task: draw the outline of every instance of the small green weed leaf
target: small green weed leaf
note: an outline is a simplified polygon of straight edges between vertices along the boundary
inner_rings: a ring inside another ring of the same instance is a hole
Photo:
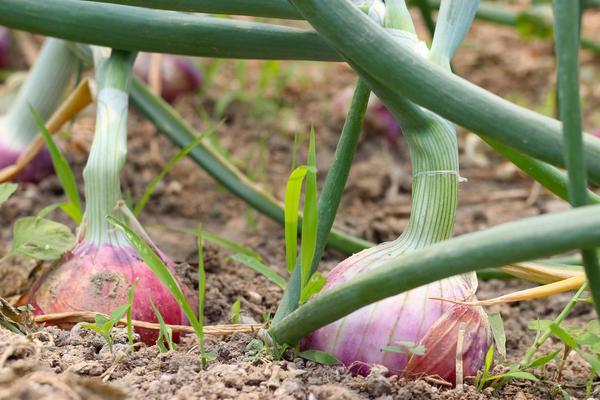
[[[54,141],[51,134],[46,128],[44,122],[36,111],[30,105],[30,109],[36,124],[46,142],[58,178],[69,201],[69,206],[62,208],[79,226],[83,216],[80,197],[78,191],[77,184],[72,170],[68,162]]]
[[[152,301],[150,301],[151,306],[158,320],[160,328],[159,331],[159,336],[157,339],[156,344],[159,348],[161,352],[167,352],[167,348],[165,346],[165,341],[168,347],[168,350],[175,350],[176,346],[173,340],[173,333],[172,328],[167,325],[166,324],[161,314]]]
[[[398,345],[387,346],[383,347],[381,351],[387,352],[391,352],[407,354],[412,354],[416,355],[421,356],[425,354],[425,349],[423,345],[416,345],[409,341],[401,341],[396,344]]]
[[[129,304],[125,304],[116,308],[110,315],[110,320],[115,322],[115,323],[119,322],[119,321],[127,311],[129,307]]]
[[[543,331],[549,329],[550,325],[554,322],[550,320],[536,320],[534,321],[530,321],[528,324],[528,329],[538,331]]]
[[[487,379],[490,380],[495,380],[501,378],[523,379],[533,381],[538,381],[539,379],[532,374],[528,372],[522,371],[510,371],[506,373],[498,375],[491,376]]]
[[[33,258],[46,261],[55,260],[59,258],[67,251],[74,247],[76,240],[70,229],[66,226],[53,221],[36,217],[25,217],[17,220],[13,228],[13,240],[11,252]]]
[[[218,357],[218,355],[214,352],[205,352],[204,355],[204,360],[207,362],[216,360]]]
[[[547,363],[556,359],[560,351],[554,351],[554,352],[547,354],[536,359],[531,362],[527,367],[528,368],[538,368],[543,366],[547,364]]]
[[[567,346],[571,348],[576,349],[578,348],[578,345],[574,337],[572,336],[559,326],[553,323],[551,324],[550,324],[549,328],[553,334],[557,337]]]
[[[308,283],[306,285],[302,290],[301,299],[301,303],[304,303],[314,295],[321,291],[321,290],[325,285],[327,281],[324,275],[319,272],[315,272],[310,278]]]
[[[310,136],[308,160],[308,172],[306,176],[306,185],[302,227],[301,254],[302,289],[307,285],[311,275],[311,267],[315,252],[317,239],[318,217],[317,169],[316,162],[316,149],[314,128],[312,126]]]
[[[232,256],[232,259],[254,270],[284,289],[286,288],[287,284],[284,278],[277,273],[270,267],[266,265],[257,259],[242,253],[239,253]]]
[[[293,170],[289,177],[287,182],[284,202],[285,222],[286,263],[288,272],[291,272],[294,266],[297,255],[298,217],[299,205],[302,186],[304,179],[308,172],[307,166],[299,166]]]
[[[306,350],[299,353],[298,356],[302,358],[319,364],[326,365],[333,365],[340,364],[340,361],[334,356],[329,353],[323,351],[315,350]]]
[[[506,358],[506,347],[505,345],[506,341],[506,337],[502,318],[499,312],[492,312],[488,313],[488,317],[495,344],[498,352],[502,358]]]
[[[100,326],[88,323],[82,323],[81,326],[85,328],[93,331],[104,336],[104,332],[105,333],[102,326]]]
[[[240,319],[241,299],[238,297],[236,301],[232,304],[231,309],[230,316],[230,320],[232,324],[239,324]]]
[[[1,184],[0,185],[0,206],[8,200],[17,189],[18,185],[10,183],[3,183]]]

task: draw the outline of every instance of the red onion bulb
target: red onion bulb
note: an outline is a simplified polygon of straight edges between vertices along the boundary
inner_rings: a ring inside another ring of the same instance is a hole
[[[77,311],[91,311],[109,314],[118,307],[128,303],[128,289],[138,278],[132,310],[133,319],[152,322],[159,322],[151,306],[151,301],[156,306],[167,324],[186,325],[188,322],[183,312],[172,295],[145,263],[140,259],[132,248],[115,246],[107,244],[99,246],[81,243],[65,256],[62,264],[56,266],[40,279],[32,289],[29,302],[34,306],[36,315],[51,313]],[[158,336],[156,331],[145,329],[136,329],[142,341],[148,344],[154,344]],[[180,283],[180,287],[189,300],[190,304],[194,304],[194,295],[186,286]],[[161,255],[169,269],[174,273],[174,264]]]
[[[11,49],[11,37],[9,29],[4,27],[0,26],[0,69],[4,69],[9,67],[10,63]]]
[[[355,374],[367,375],[374,364],[384,365],[391,374],[402,374],[412,360],[409,353],[386,352],[382,349],[387,346],[396,346],[401,342],[409,342],[415,344],[425,344],[425,359],[435,356],[435,348],[427,348],[431,343],[432,332],[438,332],[448,325],[439,321],[454,319],[464,322],[468,328],[470,340],[462,352],[472,358],[464,362],[468,367],[464,372],[471,374],[481,366],[482,359],[480,349],[485,353],[490,342],[490,334],[486,318],[482,318],[476,325],[470,312],[457,313],[451,302],[436,300],[431,298],[442,298],[452,301],[472,300],[477,283],[475,276],[470,274],[451,277],[383,300],[362,308],[345,317],[310,334],[301,343],[302,349],[315,349],[327,352],[335,356]],[[331,290],[357,275],[374,269],[398,255],[393,242],[387,242],[373,248],[365,250],[341,262],[328,274],[327,283],[321,293]],[[429,370],[422,369],[422,365],[412,361],[410,374],[424,373],[440,375],[448,379],[452,378],[451,373],[444,370],[438,371],[433,364]],[[451,343],[457,336],[448,334],[446,340]],[[445,363],[437,363],[440,367],[447,368]],[[453,354],[449,361],[456,360]]]
[[[187,93],[195,93],[202,84],[202,76],[191,59],[183,56],[167,54],[162,54],[160,63],[161,85],[161,95],[166,101],[171,102],[175,100],[179,95]],[[134,65],[134,71],[136,75],[146,82],[148,82],[150,70],[151,58],[151,54],[147,53],[140,53],[138,56]]]

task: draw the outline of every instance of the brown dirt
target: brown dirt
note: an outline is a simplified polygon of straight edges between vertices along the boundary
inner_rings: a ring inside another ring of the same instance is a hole
[[[25,338],[0,329],[0,399],[123,399],[226,399],[534,399],[562,398],[555,385],[557,366],[553,362],[537,375],[546,379],[542,382],[513,381],[499,390],[488,388],[481,393],[468,383],[463,389],[451,389],[430,380],[407,381],[397,377],[384,377],[384,371],[376,369],[369,377],[351,377],[342,367],[317,365],[300,359],[275,361],[268,357],[252,357],[247,348],[253,337],[239,334],[229,338],[210,338],[207,347],[219,356],[203,372],[193,338],[185,338],[176,351],[161,354],[156,346],[144,347],[130,354],[123,331],[118,329],[114,354],[110,353],[101,338],[79,326],[68,332],[49,327]],[[226,123],[219,133],[219,142],[244,171],[281,199],[291,163],[293,135],[314,125],[318,135],[318,163],[323,173],[330,161],[344,117],[338,103],[330,101],[349,89],[356,78],[343,64],[281,63],[282,71],[290,71],[280,95],[271,88],[262,98],[254,98],[261,62],[247,62],[246,98],[236,100],[225,110]],[[159,186],[141,218],[160,248],[181,264],[178,271],[190,285],[197,285],[193,264],[196,260],[195,238],[155,227],[160,225],[193,227],[200,220],[206,230],[252,247],[283,274],[284,254],[283,228],[253,211],[217,185],[188,159],[181,161]],[[338,228],[376,242],[397,238],[405,226],[410,212],[410,174],[407,150],[401,139],[396,154],[389,154],[387,142],[370,126],[362,139],[336,223]],[[512,30],[478,23],[454,63],[458,74],[496,93],[541,111],[552,112],[544,105],[554,82],[552,44],[519,38]],[[538,195],[532,182],[482,145],[473,157],[465,152],[467,132],[461,132],[461,174],[469,179],[461,188],[456,235],[517,219],[563,209],[569,206],[541,190]],[[227,251],[208,245],[205,250],[207,277],[206,324],[228,323],[230,306],[241,297],[243,322],[261,321],[264,311],[274,312],[282,291],[261,276],[229,260]],[[123,188],[136,199],[177,150],[135,111],[130,116],[129,161],[123,176]],[[496,367],[520,360],[535,335],[526,328],[529,321],[554,317],[569,299],[569,293],[546,299],[494,307],[504,317],[509,359]],[[0,211],[0,247],[10,244],[12,223],[20,216],[30,215],[63,197],[57,178],[50,178],[38,186],[23,185]],[[198,110],[214,111],[218,99],[236,87],[233,62],[224,63],[206,94],[179,99],[175,107],[200,130],[204,125]],[[61,143],[79,179],[91,141],[94,119],[93,109],[88,111],[67,129],[73,134]],[[10,297],[26,291],[40,266],[33,262],[13,259],[0,266],[0,296]],[[598,60],[584,53],[585,125],[590,131],[600,125],[598,85],[588,75],[598,76]],[[574,354],[569,356],[560,383],[575,398],[584,398],[588,366]],[[490,281],[480,283],[479,298],[488,298],[530,286],[519,282]],[[579,304],[567,322],[578,326],[594,317],[589,304]],[[343,257],[329,250],[324,257],[323,270],[328,270]],[[389,193],[390,184],[395,178],[390,167],[395,162],[399,168],[398,191]],[[55,211],[50,217],[69,224],[65,216]],[[543,351],[561,347],[550,339]],[[600,397],[600,389],[593,385],[593,396]]]

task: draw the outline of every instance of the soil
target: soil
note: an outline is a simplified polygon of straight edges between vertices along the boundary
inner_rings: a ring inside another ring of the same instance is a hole
[[[478,392],[470,381],[456,389],[431,379],[410,381],[397,377],[387,377],[384,369],[375,368],[368,377],[352,376],[341,366],[325,366],[297,358],[276,361],[264,354],[251,353],[254,336],[245,334],[208,338],[207,349],[218,356],[202,371],[195,340],[186,336],[174,351],[163,353],[154,345],[130,353],[123,329],[117,329],[113,354],[100,337],[78,325],[68,332],[49,326],[25,337],[0,328],[0,399],[461,399],[563,399],[558,384],[574,398],[585,398],[589,366],[574,353],[568,355],[560,378],[556,362],[536,372],[540,382],[514,380],[498,390],[490,387]],[[225,123],[218,133],[218,144],[246,173],[281,200],[291,164],[294,134],[316,127],[320,179],[326,174],[343,121],[348,94],[356,77],[344,64],[280,63],[280,90],[271,84],[263,94],[257,88],[263,62],[245,61],[246,81],[241,84],[235,73],[241,62],[223,61],[201,95],[180,97],[174,107],[200,131],[206,126],[201,110],[218,119],[219,101],[227,95],[234,99],[224,110]],[[245,245],[258,252],[268,264],[285,274],[283,229],[224,190],[190,160],[184,158],[160,184],[140,218],[159,247],[179,264],[178,271],[191,286],[198,286],[194,267],[197,251],[194,237],[170,231],[163,227],[194,227],[201,220],[205,230]],[[367,122],[335,225],[340,229],[375,242],[393,239],[404,230],[410,211],[410,166],[406,146],[400,137],[392,147],[371,120]],[[521,38],[509,29],[477,22],[453,65],[457,73],[476,84],[539,112],[553,113],[547,105],[554,81],[553,49],[551,42]],[[469,180],[461,186],[456,235],[462,234],[517,219],[567,209],[568,205],[547,193],[468,133],[459,129],[461,152],[461,174]],[[228,324],[232,303],[241,298],[241,323],[262,322],[264,312],[274,313],[282,291],[263,277],[229,259],[229,252],[208,243],[204,248],[207,274],[206,324]],[[134,109],[129,120],[129,158],[123,177],[123,187],[135,200],[178,150]],[[499,311],[504,319],[507,341],[507,360],[496,359],[495,373],[520,360],[535,337],[527,323],[556,316],[572,294],[567,293],[550,298],[491,307],[489,311]],[[64,198],[59,181],[54,176],[37,185],[21,185],[15,195],[0,209],[0,249],[10,244],[12,222]],[[90,107],[67,130],[60,143],[79,180],[92,139],[95,111]],[[0,265],[0,296],[11,299],[27,291],[33,279],[47,265],[13,258]],[[584,96],[586,130],[591,131],[600,126],[599,61],[585,51],[582,56],[582,92]],[[521,281],[481,281],[478,297],[484,299],[532,286]],[[566,324],[578,327],[595,317],[591,305],[578,303]],[[337,252],[328,250],[321,265],[325,272],[345,257]],[[586,18],[585,32],[600,32],[598,11]],[[552,339],[545,344],[540,354],[562,348]],[[55,211],[49,217],[73,226],[61,212]],[[597,378],[592,387],[592,397],[600,397]],[[303,145],[298,158],[305,159]]]

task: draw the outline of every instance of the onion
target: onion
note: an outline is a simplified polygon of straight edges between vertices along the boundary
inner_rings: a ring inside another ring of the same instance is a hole
[[[4,69],[10,66],[11,50],[11,37],[10,32],[7,28],[0,26],[0,69]]]
[[[441,298],[452,301],[462,301],[471,300],[477,285],[476,277],[471,274],[448,278],[386,299],[362,308],[347,316],[310,334],[301,343],[302,349],[317,349],[334,355],[355,374],[367,375],[374,364],[384,365],[391,374],[403,374],[410,359],[410,354],[382,351],[387,346],[396,346],[400,342],[420,344],[434,332],[439,331],[439,321],[454,318],[472,327],[474,323],[470,321],[471,313],[458,314],[449,310],[455,309],[452,303],[431,298]],[[361,252],[341,262],[329,273],[326,284],[321,293],[333,289],[359,274],[367,273],[397,256],[400,251],[401,241],[387,242]],[[477,330],[475,343],[467,345],[470,348],[489,348],[489,328],[485,319],[478,322],[483,328]],[[446,370],[436,370],[434,366],[447,367],[443,364],[432,365],[430,370],[424,370],[421,365],[413,362],[411,366],[411,374],[428,373],[448,377]],[[476,371],[481,365],[478,351],[464,351],[465,357],[472,357],[464,362],[470,367],[464,371],[471,374],[474,365]],[[426,347],[425,359],[437,352]],[[446,338],[449,342],[453,340],[450,335]],[[429,338],[425,344],[431,343]]]
[[[183,312],[171,294],[144,262],[138,257],[132,248],[106,244],[99,246],[82,241],[78,246],[64,257],[62,264],[57,265],[45,274],[33,287],[30,296],[30,302],[35,308],[35,315],[73,311],[90,311],[109,314],[118,307],[128,303],[128,288],[138,279],[132,311],[132,319],[154,322],[159,322],[151,306],[151,301],[156,306],[167,324],[187,325],[188,322]],[[153,344],[157,338],[157,331],[135,328],[144,343]],[[194,296],[188,288],[181,284],[179,285],[192,302]],[[161,255],[162,259],[174,275],[174,264]],[[173,339],[178,339],[176,334]]]
[[[0,117],[0,168],[12,165],[38,134],[38,128],[31,113],[30,107],[34,109],[45,122],[57,108],[64,92],[77,66],[77,59],[70,51],[66,42],[57,39],[49,38],[44,43],[39,55],[14,99],[11,99],[8,111]],[[33,182],[38,182],[54,172],[51,158],[47,149],[43,149],[21,173],[16,177],[16,181]],[[2,44],[2,39],[0,30],[0,52]]]
[[[166,54],[162,54],[160,60],[161,95],[166,101],[171,102],[175,100],[179,95],[187,93],[195,93],[202,83],[202,76],[194,64],[191,59],[182,56]],[[149,78],[151,61],[151,54],[147,53],[140,53],[138,56],[134,65],[134,71],[138,77],[148,82]]]
[[[37,183],[54,172],[52,160],[49,151],[44,147],[29,164],[13,179],[18,182],[28,182]],[[0,170],[15,163],[22,153],[24,149],[12,147],[3,141],[2,138],[7,136],[2,133],[1,128],[2,124],[0,122]]]
[[[132,73],[133,54],[95,47],[96,80],[98,84],[95,133],[89,157],[83,173],[85,187],[86,209],[79,231],[78,246],[64,257],[62,264],[55,266],[31,289],[30,298],[38,314],[75,311],[86,311],[110,314],[116,308],[128,303],[128,288],[138,279],[132,308],[133,318],[144,321],[159,322],[152,308],[152,302],[158,309],[166,323],[181,325],[188,322],[174,297],[130,246],[125,236],[107,221],[106,217],[111,214],[123,221],[128,221],[149,242],[149,238],[132,214],[117,206],[122,200],[120,174],[126,160],[127,146],[128,89]],[[145,343],[152,345],[158,335],[156,331],[136,329]],[[177,284],[191,304],[197,303],[192,292],[176,280]],[[156,251],[175,278],[173,263],[158,251]]]

